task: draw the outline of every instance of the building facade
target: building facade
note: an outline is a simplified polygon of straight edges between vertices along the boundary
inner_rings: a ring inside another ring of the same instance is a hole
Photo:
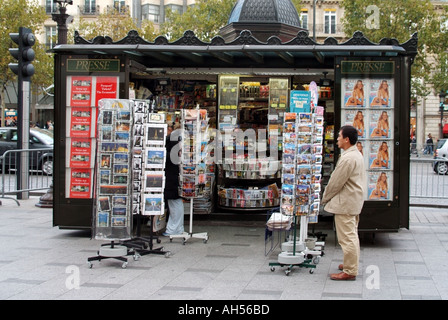
[[[196,0],[73,0],[73,5],[67,6],[67,12],[75,21],[81,17],[85,19],[96,19],[100,13],[113,9],[128,11],[137,21],[150,20],[157,25],[164,22],[167,9],[175,10],[179,12],[185,12],[189,6],[193,6]],[[328,37],[333,37],[340,41],[347,38],[343,31],[342,18],[344,14],[344,10],[341,4],[343,0],[303,0],[301,10],[299,14],[303,28],[308,29],[310,36],[318,42],[322,42]],[[430,132],[437,140],[440,136],[441,129],[446,123],[447,117],[441,120],[439,106],[439,93],[432,89],[429,95],[414,102],[411,106],[411,122],[410,135],[415,134],[419,146],[423,147],[427,136]],[[51,0],[41,0],[41,5],[45,7],[48,17],[45,23],[45,33],[39,36],[41,42],[45,42],[48,50],[55,45],[57,32],[56,22],[52,20],[51,14],[57,12],[57,5]],[[436,9],[441,10],[443,6],[448,5],[448,0],[438,0],[433,2]],[[37,117],[32,114],[32,119]]]

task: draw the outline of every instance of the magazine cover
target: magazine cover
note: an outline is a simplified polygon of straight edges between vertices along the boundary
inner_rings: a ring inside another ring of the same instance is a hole
[[[369,104],[371,108],[393,108],[393,89],[394,79],[370,79],[369,82]]]
[[[368,115],[369,111],[361,109],[341,109],[341,126],[348,125],[355,127],[358,131],[358,139],[367,139],[368,123]]]
[[[385,169],[393,169],[392,167],[393,151],[393,147],[392,140],[383,140],[377,141],[371,140],[369,143],[369,164],[368,169],[378,169],[376,170]]]
[[[366,106],[367,89],[366,84],[367,80],[363,79],[341,79],[341,95],[342,95],[341,99],[343,107],[352,108],[365,108]]]
[[[392,200],[392,192],[393,188],[392,183],[393,185],[392,176],[392,171],[367,171],[368,186],[367,191],[368,189],[367,200]]]
[[[376,109],[374,110],[370,110],[369,121],[369,137],[372,139],[392,139],[392,130],[394,122],[393,121],[393,110],[380,110]]]

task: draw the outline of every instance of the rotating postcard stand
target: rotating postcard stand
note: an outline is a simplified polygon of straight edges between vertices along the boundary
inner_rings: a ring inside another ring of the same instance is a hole
[[[181,197],[186,199],[190,199],[189,224],[189,232],[185,232],[177,235],[170,235],[170,242],[174,238],[181,238],[184,244],[190,239],[194,238],[198,239],[202,239],[205,244],[208,240],[208,232],[197,233],[193,233],[193,204],[194,198],[202,198],[206,182],[206,177],[205,168],[207,157],[208,135],[208,123],[207,110],[199,109],[199,106],[195,109],[184,109],[182,113],[182,121],[181,164],[179,182],[180,180],[180,188],[179,192]]]
[[[128,261],[126,256],[132,255],[136,258],[135,251],[120,243],[127,240],[131,239],[132,222],[131,209],[131,182],[130,157],[132,134],[131,130],[133,115],[133,101],[116,99],[101,99],[99,103],[99,111],[97,131],[97,142],[94,187],[94,210],[92,228],[95,240],[106,240],[111,242],[102,245],[96,256],[87,258],[88,266],[92,267],[92,261],[100,261],[106,259],[115,259],[123,262],[122,268],[126,268]]]
[[[308,224],[311,218],[316,222],[320,201],[320,187],[322,160],[323,107],[314,107],[314,112],[284,113],[283,140],[282,182],[281,213],[287,215],[294,215],[294,228],[292,238],[281,246],[282,251],[278,256],[278,261],[269,263],[271,271],[275,271],[275,266],[287,266],[286,275],[290,273],[293,266],[310,268],[310,273],[313,273],[323,253],[316,245],[316,239],[307,239],[308,231]],[[298,217],[300,217],[300,224],[299,234],[297,238]],[[321,249],[324,244],[320,243]]]

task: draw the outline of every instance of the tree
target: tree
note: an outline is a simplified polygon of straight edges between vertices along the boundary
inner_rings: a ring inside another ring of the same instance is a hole
[[[220,29],[226,25],[233,8],[237,0],[197,0],[194,6],[189,7],[186,12],[182,13],[167,10],[166,17],[166,22],[162,25],[161,30],[162,34],[165,34],[168,39],[175,40],[182,37],[185,31],[190,30],[194,32],[196,36],[203,41],[210,41],[213,37],[217,36]],[[298,11],[300,11],[301,5],[301,0],[292,0],[292,2]]]
[[[413,33],[418,32],[418,53],[412,68],[412,81],[411,85],[414,98],[418,96],[427,96],[430,92],[426,84],[428,83],[441,85],[440,78],[436,73],[443,65],[439,59],[447,55],[442,53],[447,47],[446,33],[442,32],[440,28],[443,16],[437,13],[431,1],[427,0],[344,0],[342,4],[345,10],[345,14],[342,20],[346,35],[351,36],[357,30],[362,31],[367,38],[374,42],[378,42],[383,38],[395,38],[401,43],[410,39]],[[435,60],[435,64],[430,62]]]
[[[171,40],[175,40],[182,37],[185,31],[190,30],[194,32],[197,37],[203,41],[210,41],[214,36],[218,35],[219,29],[225,25],[228,19],[236,0],[197,0],[194,6],[190,6],[185,13],[176,12],[169,9],[166,12],[166,22],[161,25],[161,33]]]
[[[14,58],[10,55],[8,49],[16,46],[9,37],[9,33],[19,33],[19,27],[27,27],[31,29],[35,35],[40,34],[44,31],[42,28],[47,17],[44,8],[40,5],[38,0],[0,0],[0,28],[1,32],[0,41],[0,96],[2,111],[4,108],[4,91],[7,85],[17,80],[17,76],[9,69],[8,64],[16,62]],[[53,82],[53,55],[47,53],[44,45],[37,40],[33,48],[36,53],[34,65],[36,70],[35,74],[32,78],[32,82],[36,88],[48,87]],[[4,112],[2,112],[2,121]]]
[[[158,35],[155,30],[153,23],[147,20],[143,21],[141,27],[138,27],[134,19],[130,16],[130,12],[125,10],[110,9],[106,8],[95,20],[90,19],[86,19],[82,17],[76,22],[70,25],[69,32],[70,34],[68,38],[70,42],[76,29],[80,32],[82,37],[86,39],[90,40],[98,36],[109,36],[115,41],[121,40],[122,38],[126,37],[130,30],[136,30],[142,38],[149,41],[153,39]]]

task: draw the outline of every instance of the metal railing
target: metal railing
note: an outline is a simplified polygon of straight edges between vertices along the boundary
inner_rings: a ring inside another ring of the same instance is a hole
[[[37,192],[37,191],[50,189],[53,179],[52,174],[45,173],[42,169],[43,159],[51,159],[51,161],[46,163],[47,166],[51,166],[46,168],[45,171],[52,173],[52,157],[51,158],[42,156],[53,152],[51,149],[25,149],[21,150],[7,150],[0,158],[1,169],[0,190],[1,191],[0,198],[10,198],[5,195],[15,195],[26,192],[39,194],[44,192]],[[29,163],[29,167],[27,183],[23,184],[19,189],[17,182],[19,174],[16,167],[16,160],[20,157],[26,157]]]
[[[410,172],[409,195],[411,203],[416,201],[421,204],[429,204],[448,205],[448,174],[443,174],[444,170],[438,170],[437,165],[437,161],[442,163],[442,167],[446,161],[448,164],[448,159],[446,158],[435,159],[429,155],[418,155],[420,156],[411,155],[410,160]]]

